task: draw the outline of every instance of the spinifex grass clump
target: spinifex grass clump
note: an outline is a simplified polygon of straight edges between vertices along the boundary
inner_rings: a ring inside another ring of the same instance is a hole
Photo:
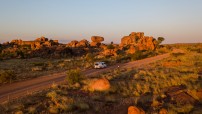
[[[67,72],[67,76],[66,79],[70,85],[72,85],[76,83],[78,83],[83,79],[83,75],[82,75],[80,70],[76,69],[77,70],[73,69],[72,70],[68,70]]]
[[[14,72],[15,71],[7,70],[0,70],[0,84],[3,83],[11,82],[12,80],[16,78],[16,76]]]

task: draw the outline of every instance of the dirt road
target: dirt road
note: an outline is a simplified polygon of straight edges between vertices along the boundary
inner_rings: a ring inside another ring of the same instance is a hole
[[[63,82],[65,77],[66,77],[65,72],[61,73],[59,73],[51,75],[41,77],[24,81],[22,82],[18,82],[1,86],[0,89],[0,103],[3,103],[9,100],[15,99],[32,93],[38,91],[48,88],[54,83],[58,84]],[[141,60],[131,62],[127,63],[118,64],[108,67],[104,69],[92,69],[84,71],[82,72],[87,76],[94,75],[102,73],[117,68],[118,65],[120,69],[121,68],[133,68],[133,67],[137,68],[143,65],[151,63],[165,58],[169,57],[170,54],[162,54],[164,55],[159,55],[154,57],[148,58]]]

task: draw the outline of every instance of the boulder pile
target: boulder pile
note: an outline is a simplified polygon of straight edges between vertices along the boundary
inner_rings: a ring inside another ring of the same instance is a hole
[[[81,47],[85,48],[89,47],[89,42],[85,39],[84,39],[80,41],[74,40],[67,44],[67,47],[73,47],[73,48],[77,47]]]
[[[130,53],[134,53],[136,49],[137,50],[155,50],[156,48],[157,43],[156,39],[152,38],[154,37],[148,36],[144,36],[144,32],[133,32],[128,36],[124,36],[121,40],[121,42],[120,47],[129,46],[130,46],[129,54]]]
[[[100,36],[92,36],[91,39],[92,42],[90,44],[91,47],[99,47],[100,46],[102,41],[104,41],[104,38]]]

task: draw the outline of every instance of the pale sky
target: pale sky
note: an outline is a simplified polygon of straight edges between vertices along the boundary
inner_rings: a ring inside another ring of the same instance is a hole
[[[116,43],[120,43],[122,37],[134,32],[145,32],[145,35],[152,36],[156,38],[160,36],[164,37],[166,39],[164,43],[191,43],[202,42],[202,0],[0,0],[0,42],[9,41],[13,39],[33,40],[36,38],[42,36],[52,39],[57,39],[64,43],[73,40],[78,40],[85,39],[90,40],[90,36],[96,35],[103,36],[106,43],[113,41]]]

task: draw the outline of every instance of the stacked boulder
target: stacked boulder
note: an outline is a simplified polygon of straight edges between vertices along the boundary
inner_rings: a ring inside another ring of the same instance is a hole
[[[130,48],[128,52],[131,53],[135,53],[136,50],[155,50],[157,45],[157,43],[156,39],[152,38],[154,37],[148,36],[144,36],[144,32],[133,32],[128,36],[124,36],[121,40],[121,42],[120,47],[129,46],[130,46]]]
[[[39,38],[34,39],[36,40],[35,41],[43,42],[48,41],[48,38],[46,38],[43,36]]]
[[[137,44],[137,41],[142,38],[144,37],[144,33],[142,32],[132,32],[129,36],[125,36],[121,39],[121,43],[120,46],[130,45],[129,44],[131,45],[132,43],[133,45]]]
[[[99,47],[100,46],[102,41],[104,41],[104,38],[100,36],[92,36],[91,38],[92,42],[90,44],[91,47]]]
[[[72,48],[81,47],[85,48],[89,47],[89,42],[85,39],[84,39],[80,41],[74,40],[67,44],[67,47],[74,47]]]

